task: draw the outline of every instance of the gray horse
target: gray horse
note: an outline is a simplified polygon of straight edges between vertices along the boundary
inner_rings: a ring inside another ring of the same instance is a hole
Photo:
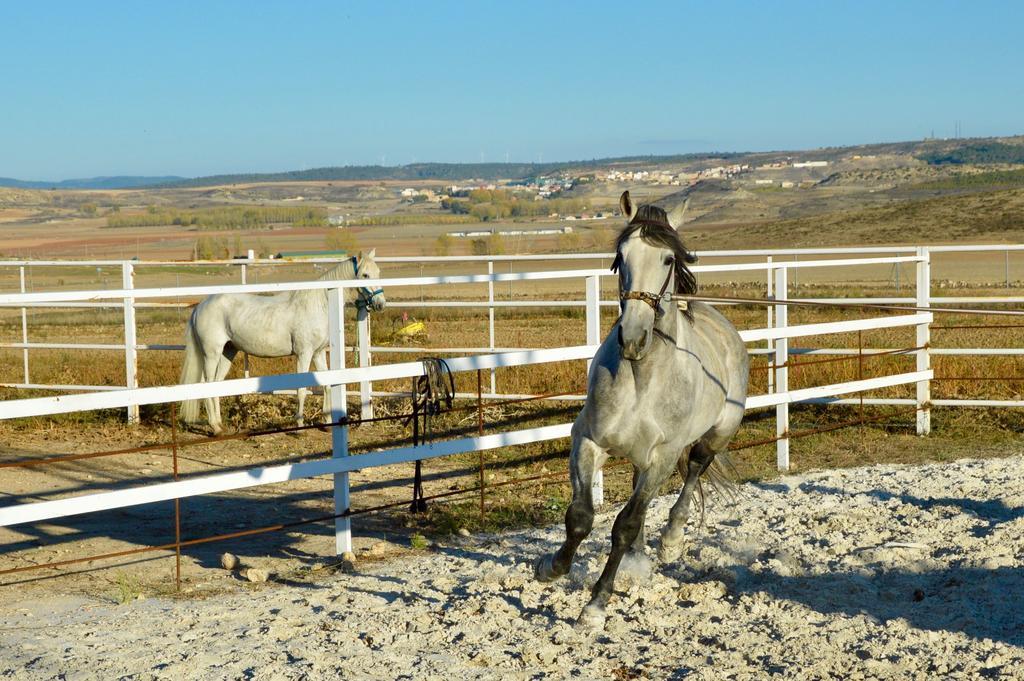
[[[548,582],[568,573],[577,548],[592,529],[594,511],[591,484],[609,455],[626,457],[634,466],[634,491],[613,524],[611,554],[577,623],[588,628],[602,628],[617,569],[628,550],[642,555],[645,544],[643,526],[648,504],[676,468],[685,482],[660,538],[659,559],[666,563],[678,558],[695,486],[717,457],[723,454],[742,420],[747,392],[749,361],[746,347],[734,327],[715,309],[703,303],[675,303],[670,295],[696,293],[696,280],[686,265],[697,260],[684,246],[676,230],[681,226],[686,204],[669,214],[655,206],[634,204],[626,191],[619,203],[629,222],[617,239],[617,254],[613,267],[619,275],[622,314],[598,350],[590,368],[587,400],[573,427],[570,466],[573,499],[566,513],[566,540],[556,553],[541,557],[536,566],[536,579]]]
[[[200,302],[193,311],[187,326],[185,355],[180,378],[182,384],[223,380],[239,350],[257,357],[279,357],[296,355],[298,372],[309,371],[311,360],[317,371],[327,370],[326,350],[328,345],[328,296],[326,288],[285,292],[269,296],[243,293],[213,295]],[[346,259],[323,274],[320,279],[346,280],[379,278],[381,272],[374,259],[375,250]],[[345,289],[346,302],[350,303],[358,296],[359,304],[378,311],[384,308],[386,302],[382,289]],[[208,421],[215,435],[222,431],[219,398],[207,398],[205,402]],[[181,418],[186,423],[197,423],[200,415],[200,400],[182,401]],[[297,425],[302,426],[306,388],[298,389]],[[329,421],[329,399],[325,391],[324,416]]]

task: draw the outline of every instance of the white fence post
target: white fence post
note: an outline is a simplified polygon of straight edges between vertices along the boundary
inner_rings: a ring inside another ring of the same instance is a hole
[[[789,405],[787,401],[776,406],[776,430],[778,439],[776,443],[777,449],[777,466],[780,471],[788,471],[790,466],[789,455],[790,442],[789,437]],[[775,353],[774,357],[775,369],[775,393],[787,393],[789,389],[788,376],[788,350],[789,340],[785,338],[780,338],[775,340]],[[775,299],[788,299],[787,268],[781,267],[775,270],[775,284],[774,289]],[[774,319],[776,328],[784,328],[788,326],[788,309],[786,305],[777,305]]]
[[[930,250],[926,247],[917,247],[917,253],[922,259],[916,266],[916,306],[921,307],[930,307]],[[916,383],[916,431],[918,435],[926,435],[930,433],[930,380]],[[930,369],[930,324],[919,324],[916,328],[916,346],[923,348],[916,352],[916,370],[921,371]]]
[[[371,339],[369,309],[364,305],[358,305],[357,310],[357,330],[359,367],[370,367],[372,362],[370,349]],[[372,384],[369,380],[360,381],[360,414],[362,419],[374,419],[374,410],[372,398]]]
[[[495,349],[495,312],[494,303],[495,299],[494,288],[494,280],[488,281],[488,317],[489,339],[489,348],[492,354]],[[496,395],[496,371],[491,368],[490,375],[490,391],[492,395]],[[494,262],[489,259],[487,271],[489,275],[494,275]]]
[[[243,352],[243,370],[245,379],[250,377],[250,361],[248,353]],[[247,283],[247,266],[243,263],[240,268],[240,276],[241,284],[246,285]],[[250,250],[248,256],[251,261],[252,258],[253,250]]]
[[[30,385],[29,358],[28,337],[27,312],[26,308],[22,306],[21,311],[22,333],[22,342],[27,346],[23,348],[23,362],[24,384]],[[20,289],[22,293],[26,293],[25,266],[20,266]]]
[[[129,389],[138,388],[137,339],[137,332],[134,303],[134,298],[126,297],[123,302],[126,385]],[[131,262],[123,262],[122,267],[122,289],[134,289],[134,268]],[[127,407],[127,422],[133,424],[137,423],[139,418],[139,409],[137,405]]]
[[[774,299],[774,271],[772,267],[773,260],[772,256],[766,256],[766,267],[767,297],[770,300]],[[769,394],[774,392],[775,384],[773,371],[767,371],[767,391]],[[767,324],[766,328],[773,328],[774,312],[774,305],[767,305]],[[767,359],[771,363],[775,347],[773,339],[767,339],[766,344],[768,352]]]
[[[601,342],[600,291],[600,279],[597,275],[586,277],[586,341],[588,345],[596,345]],[[604,502],[603,470],[597,470],[592,481],[592,495],[594,506],[601,506]],[[592,360],[587,360],[588,377]]]
[[[329,334],[330,342],[330,361],[329,368],[333,370],[345,368],[344,292],[339,288],[328,289]],[[348,472],[334,473],[334,503],[335,515],[344,513],[350,508]],[[331,421],[337,423],[347,419],[346,384],[329,386],[331,401]],[[352,550],[351,527],[350,517],[336,517],[335,525],[336,555]],[[331,428],[332,438],[332,458],[348,457],[348,425],[338,425]]]

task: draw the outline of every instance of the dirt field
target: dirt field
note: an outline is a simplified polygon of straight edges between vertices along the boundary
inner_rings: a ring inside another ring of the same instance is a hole
[[[557,546],[562,528],[451,538],[377,562],[359,559],[350,571],[323,566],[306,581],[247,585],[218,567],[208,571],[230,589],[215,598],[179,600],[132,591],[132,584],[122,584],[123,606],[83,596],[26,596],[0,605],[0,641],[6,653],[0,667],[6,679],[153,678],[460,678],[765,678],[1019,678],[1024,672],[1024,621],[1014,596],[1022,590],[1024,466],[1020,457],[919,466],[883,466],[811,473],[743,486],[736,504],[713,498],[702,529],[691,523],[691,546],[678,563],[661,566],[638,560],[620,578],[604,632],[574,630],[573,623],[603,562],[613,509],[603,512],[571,574],[560,582],[544,586],[532,580],[532,561]],[[673,499],[669,496],[655,502],[648,527],[659,528]]]

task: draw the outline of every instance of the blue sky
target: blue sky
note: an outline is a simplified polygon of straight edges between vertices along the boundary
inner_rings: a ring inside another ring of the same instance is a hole
[[[1024,3],[1016,2],[658,2],[352,3],[330,2],[98,2],[4,3],[0,16],[0,176],[48,180],[114,174],[179,175],[276,171],[332,165],[426,161],[544,161],[700,151],[791,149],[951,135],[958,119],[970,137],[1024,133]]]

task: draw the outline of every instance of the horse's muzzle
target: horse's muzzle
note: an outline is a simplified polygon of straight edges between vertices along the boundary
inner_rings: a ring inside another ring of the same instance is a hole
[[[641,360],[647,351],[649,334],[646,330],[642,332],[639,338],[624,339],[621,327],[618,334],[618,341],[621,357],[627,360]]]
[[[369,304],[370,309],[376,312],[384,311],[386,305],[386,301],[383,294],[378,294],[371,297]]]

